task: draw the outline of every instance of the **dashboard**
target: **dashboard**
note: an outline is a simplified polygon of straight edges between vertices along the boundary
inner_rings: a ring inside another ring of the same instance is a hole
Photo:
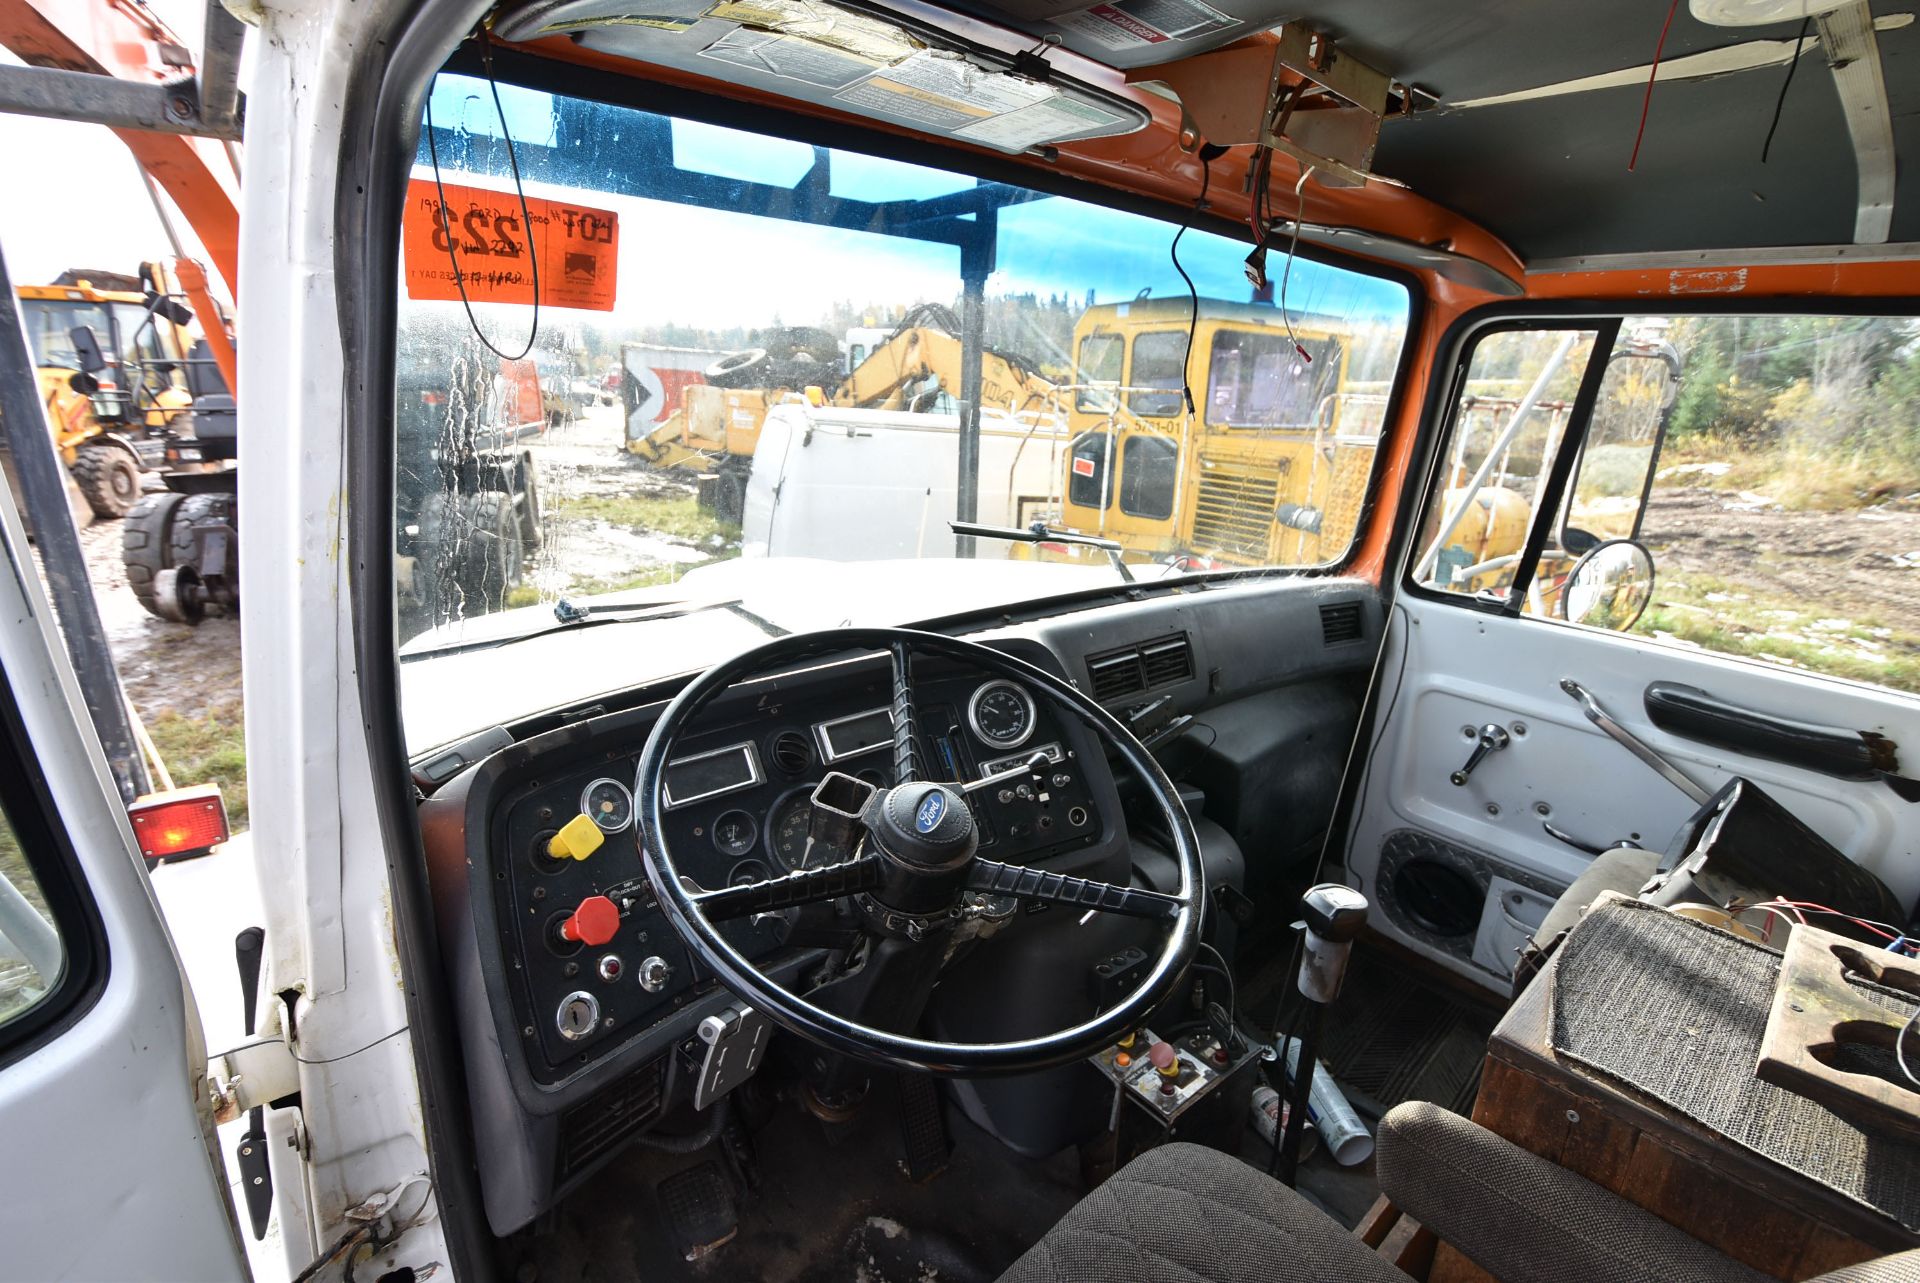
[[[667,683],[492,730],[416,764],[421,829],[448,988],[453,1001],[489,1225],[509,1234],[563,1197],[631,1139],[692,1100],[702,1051],[696,1028],[735,1000],[684,951],[643,878],[633,785],[639,755],[674,686]],[[1209,878],[1239,879],[1240,850],[1285,850],[1317,811],[1286,780],[1336,780],[1347,735],[1316,735],[1329,715],[1351,721],[1353,700],[1277,702],[1273,692],[1363,680],[1382,617],[1369,588],[1350,581],[1289,582],[1109,604],[972,636],[1074,682],[1145,735],[1205,711],[1198,752],[1213,845]],[[706,890],[808,867],[807,798],[829,770],[892,784],[889,668],[882,657],[864,655],[758,676],[717,697],[682,738],[666,771],[662,835],[682,874]],[[1152,843],[1128,832],[1120,788],[1093,733],[1014,683],[928,657],[914,659],[919,764],[927,777],[966,782],[1046,752],[1043,776],[972,794],[983,856],[1077,876],[1154,886]],[[1007,1036],[1009,1022],[1053,1029],[1087,999],[1102,930],[1029,905],[969,964],[949,968],[931,1019],[953,1037]],[[764,914],[720,929],[775,982],[803,994],[829,956],[816,942],[791,939],[792,917]],[[555,836],[584,814],[604,841],[577,860]]]

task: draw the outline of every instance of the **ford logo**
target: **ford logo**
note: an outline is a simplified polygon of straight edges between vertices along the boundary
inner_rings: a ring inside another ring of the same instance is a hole
[[[946,801],[943,793],[936,790],[928,794],[919,805],[915,814],[915,830],[922,834],[930,834],[939,824],[946,810]]]

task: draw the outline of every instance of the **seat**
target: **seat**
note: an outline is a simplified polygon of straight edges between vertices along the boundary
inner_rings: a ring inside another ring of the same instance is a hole
[[[1763,1283],[1768,1277],[1725,1256],[1622,1198],[1433,1104],[1409,1103],[1390,1111],[1379,1128],[1376,1171],[1383,1191],[1398,1207],[1504,1283]],[[1407,1277],[1296,1193],[1233,1157],[1177,1142],[1143,1154],[1080,1202],[1002,1276],[1001,1283],[1232,1283],[1406,1283]],[[1920,1249],[1824,1274],[1810,1283],[1920,1283]]]

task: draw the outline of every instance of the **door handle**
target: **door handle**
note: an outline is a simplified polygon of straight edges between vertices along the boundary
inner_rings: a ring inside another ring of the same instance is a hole
[[[1490,753],[1508,748],[1510,737],[1506,729],[1495,723],[1489,723],[1481,727],[1475,747],[1465,765],[1451,774],[1451,783],[1456,786],[1465,786],[1474,771]]]
[[[1579,682],[1571,678],[1562,678],[1559,684],[1563,692],[1580,704],[1587,719],[1682,792],[1698,805],[1706,803],[1712,795],[1654,749],[1614,720]]]

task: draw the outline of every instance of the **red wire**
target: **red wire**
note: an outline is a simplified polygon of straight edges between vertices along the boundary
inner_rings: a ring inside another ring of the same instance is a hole
[[[1891,941],[1898,939],[1898,936],[1869,921],[1835,910],[1830,907],[1807,901],[1790,901],[1781,899],[1771,903],[1785,907],[1799,916],[1798,910],[1805,909],[1831,916],[1840,917],[1854,922],[1884,939]],[[1804,916],[1800,920],[1804,922]]]
[[[1628,169],[1631,173],[1637,165],[1637,159],[1646,128],[1654,86],[1666,39],[1674,16],[1677,11],[1679,0],[1672,1],[1657,43],[1646,89]]]

